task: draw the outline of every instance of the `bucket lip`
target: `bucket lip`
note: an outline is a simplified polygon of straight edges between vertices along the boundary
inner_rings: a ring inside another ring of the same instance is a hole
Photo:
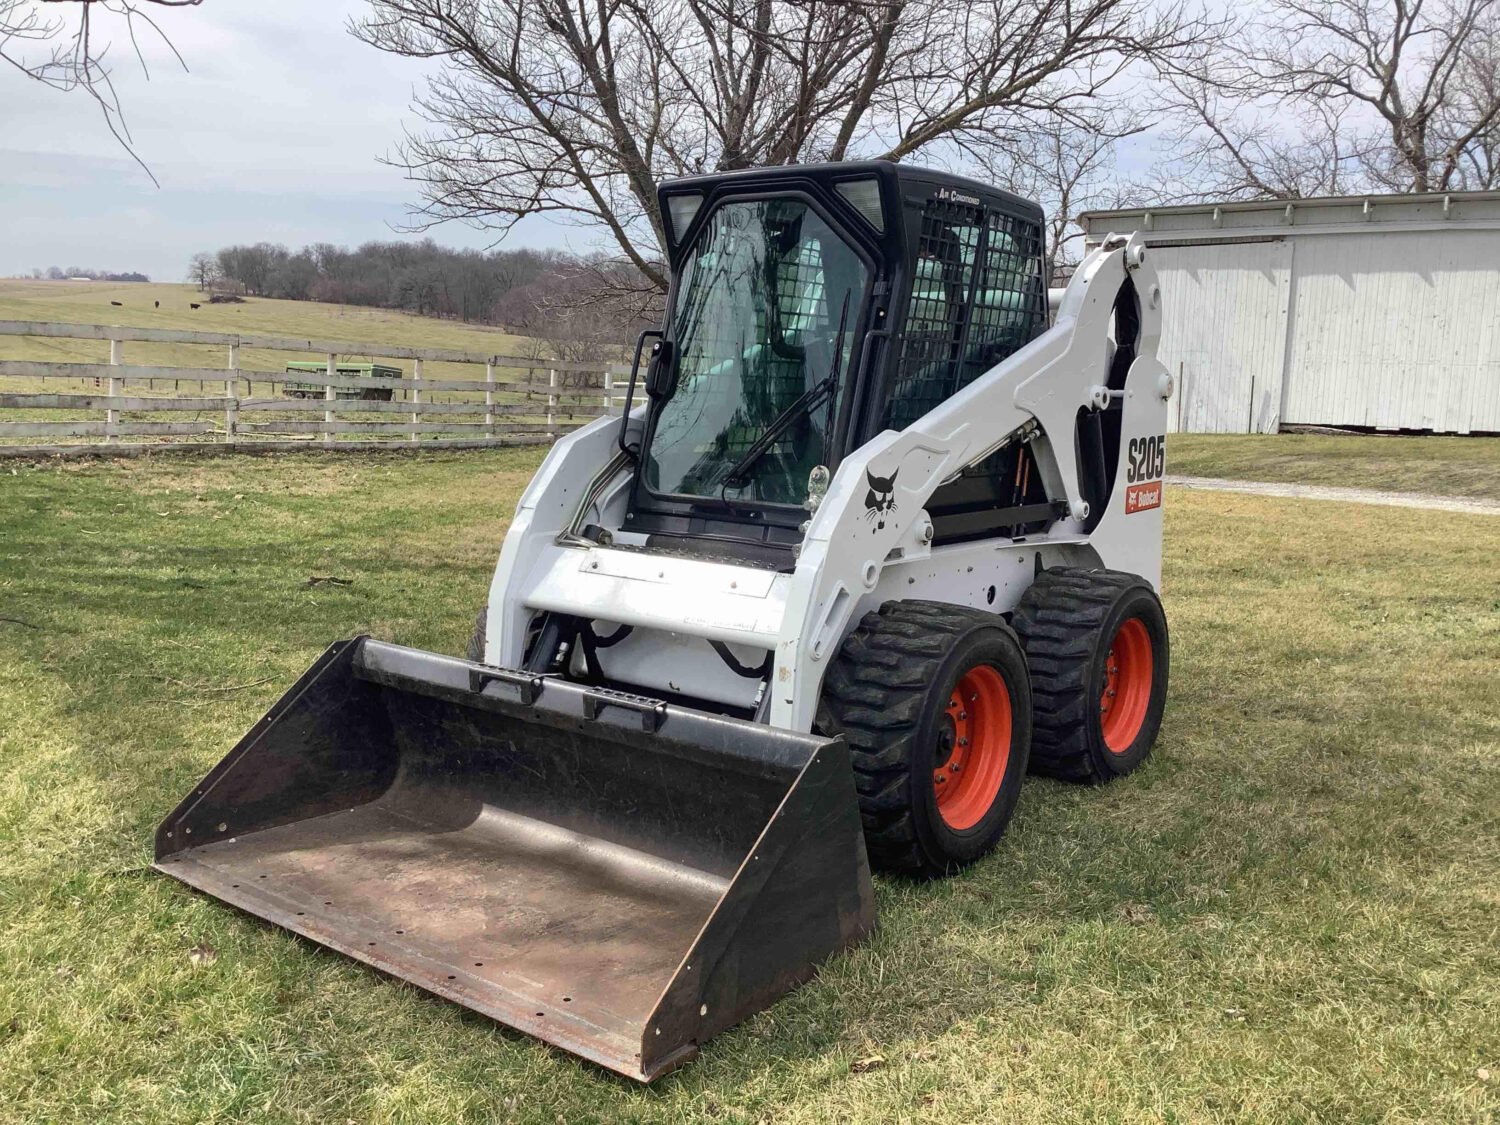
[[[493,666],[362,637],[353,656],[353,675],[367,681],[566,730],[587,731],[588,735],[697,761],[709,761],[789,784],[813,759],[820,750],[840,739],[796,732],[752,721],[714,714],[663,702],[655,704],[655,730],[642,729],[639,713],[607,706],[590,715],[590,699],[614,699],[622,694],[593,688],[550,675],[533,677],[537,695],[528,704],[504,697],[494,683],[487,683],[477,692],[471,689],[471,672],[495,671]]]
[[[450,972],[416,972],[414,957],[392,957],[381,952],[371,953],[368,945],[345,929],[324,925],[312,909],[299,914],[295,907],[302,904],[247,886],[188,852],[152,862],[151,868],[252,917],[273,924],[388,975],[484,1015],[505,1026],[583,1058],[636,1081],[648,1082],[697,1055],[697,1042],[684,1043],[644,1069],[640,1052],[641,1039],[624,1032],[601,1028],[548,1001],[522,996],[487,982],[481,994],[459,967],[444,965]]]

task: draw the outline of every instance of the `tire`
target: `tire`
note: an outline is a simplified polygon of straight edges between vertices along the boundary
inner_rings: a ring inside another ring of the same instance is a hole
[[[1148,757],[1159,733],[1167,693],[1170,659],[1169,631],[1161,604],[1150,584],[1139,576],[1116,571],[1059,568],[1043,571],[1019,602],[1010,620],[1025,647],[1033,690],[1034,732],[1030,762],[1033,773],[1095,785],[1131,773]]]
[[[1032,730],[1030,689],[1023,650],[1012,629],[997,614],[922,601],[897,601],[867,615],[845,641],[824,682],[817,723],[824,734],[843,734],[850,748],[869,858],[875,868],[927,878],[949,875],[992,851],[1012,817],[1025,775]]]
[[[474,662],[483,662],[486,643],[487,603],[479,608],[466,651],[467,659]]]

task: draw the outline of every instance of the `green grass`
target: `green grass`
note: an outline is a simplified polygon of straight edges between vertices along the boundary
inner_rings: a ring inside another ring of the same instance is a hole
[[[119,325],[231,333],[256,333],[301,338],[471,350],[482,353],[524,355],[532,340],[493,328],[373,308],[249,297],[243,304],[212,305],[191,285],[48,282],[0,280],[0,319]],[[108,342],[58,339],[27,339],[0,336],[0,359],[27,359],[63,362],[108,362]],[[131,344],[126,344],[126,362],[222,366],[224,349],[185,345]],[[241,361],[246,369],[281,371],[289,354],[246,349]],[[472,378],[472,368],[459,368],[461,378]]]
[[[1274,435],[1219,435],[1173,434],[1168,439],[1170,473],[1236,479],[1357,487],[1500,500],[1500,437],[1278,434]]]
[[[1096,791],[1031,779],[1002,848],[961,877],[926,887],[879,879],[880,931],[869,944],[829,964],[813,983],[708,1045],[700,1060],[648,1090],[625,1082],[147,872],[152,827],[331,640],[363,631],[418,646],[460,652],[515,498],[536,454],[500,451],[466,455],[175,460],[0,466],[0,710],[0,1121],[608,1122],[1489,1122],[1500,1109],[1500,982],[1496,975],[1500,704],[1500,521],[1483,517],[1175,492],[1168,508],[1166,602],[1174,633],[1173,687],[1158,754],[1135,777]],[[332,574],[353,585],[308,587],[309,576]]]
[[[542,356],[555,354],[545,342],[488,327],[357,306],[252,298],[239,305],[210,305],[194,286],[0,280],[0,320],[41,321],[276,335],[290,339],[467,350],[484,355],[504,355],[541,364],[533,371],[513,366],[496,369],[499,381],[535,380],[545,384],[549,376]],[[0,335],[0,359],[64,363],[107,363],[108,341]],[[123,357],[126,365],[221,368],[227,364],[227,349],[218,346],[126,342]],[[106,393],[91,379],[0,377],[0,393]],[[596,415],[600,391],[581,389],[579,374],[564,373],[559,419],[564,425]],[[224,384],[158,380],[125,382],[122,392],[134,396],[219,396]],[[0,422],[104,421],[100,410],[0,410]],[[244,348],[239,359],[242,370],[283,373],[288,360],[307,360],[309,353]],[[126,422],[223,422],[222,411],[123,413]],[[423,375],[433,379],[483,380],[483,366],[429,361]],[[317,415],[257,411],[241,417],[242,435],[253,439],[257,427],[276,421],[314,419]],[[495,400],[502,403],[536,402],[540,416],[502,417],[498,421],[534,424],[545,412],[545,393],[500,392]],[[437,391],[426,394],[427,403],[482,402],[483,391]],[[395,422],[401,415],[345,412],[341,420]],[[0,437],[0,444],[53,444],[77,439],[49,437],[18,439]],[[429,415],[424,422],[480,422],[483,415]],[[406,439],[405,431],[348,434],[340,440],[368,440],[373,436]],[[273,397],[273,386],[261,381],[254,386],[255,397]],[[388,360],[410,377],[415,369],[411,360]],[[378,352],[340,357],[343,361],[381,359]],[[424,440],[453,440],[462,434],[425,435]],[[218,436],[169,439],[175,441],[219,441]],[[396,400],[410,399],[410,391],[397,390]],[[136,443],[161,439],[130,437]],[[265,437],[286,439],[272,430]]]

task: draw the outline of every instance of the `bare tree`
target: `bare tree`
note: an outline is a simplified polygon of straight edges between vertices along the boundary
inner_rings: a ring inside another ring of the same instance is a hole
[[[140,39],[149,32],[167,46],[185,70],[186,65],[148,10],[151,6],[166,8],[198,6],[203,0],[0,0],[0,62],[14,67],[30,78],[62,92],[81,91],[98,105],[110,132],[155,183],[155,177],[134,152],[119,96],[114,85],[108,58],[112,43],[108,36],[112,32],[124,34],[144,74],[149,75]]]
[[[1146,120],[1127,108],[1100,109],[1081,114],[1076,120],[1055,119],[1041,123],[1030,133],[1024,150],[1009,155],[1005,162],[982,169],[988,179],[1021,195],[1041,202],[1045,216],[1045,257],[1049,276],[1057,281],[1068,276],[1081,258],[1082,230],[1077,221],[1084,211],[1127,205],[1127,192],[1120,184],[1116,169],[1116,152],[1119,141],[1145,131]]]
[[[200,252],[191,258],[188,274],[188,279],[197,285],[200,291],[207,291],[221,276],[216,255],[208,252]]]
[[[1175,148],[1180,194],[1193,197],[1292,198],[1367,190],[1423,192],[1493,184],[1496,132],[1500,122],[1500,82],[1496,81],[1496,23],[1500,0],[1269,0],[1265,14],[1246,19],[1239,32],[1167,80],[1168,102],[1177,113],[1169,139]]]
[[[947,161],[999,160],[1042,120],[1078,120],[1133,63],[1165,57],[1202,37],[1206,29],[1173,0],[856,0],[816,3],[801,0],[371,0],[372,12],[350,28],[364,42],[398,55],[441,60],[443,67],[416,102],[430,129],[409,135],[394,161],[423,186],[419,226],[456,219],[503,234],[525,216],[543,214],[602,232],[653,289],[664,289],[662,220],[655,207],[654,184],[664,177],[787,162],[931,154]]]
[[[1500,104],[1500,5],[1495,5],[1478,21],[1464,46],[1460,63],[1454,74],[1451,96],[1436,120],[1435,131],[1440,143],[1459,154],[1452,187],[1471,190],[1500,188],[1500,116],[1494,108]],[[1488,120],[1488,125],[1477,131],[1472,130],[1472,123]]]
[[[1173,181],[1154,192],[1159,197],[1234,199],[1291,199],[1342,194],[1367,185],[1365,163],[1375,146],[1367,137],[1354,135],[1346,122],[1349,106],[1328,100],[1291,104],[1240,93],[1199,77],[1177,75],[1166,78],[1164,88],[1170,117],[1165,139],[1174,152]]]

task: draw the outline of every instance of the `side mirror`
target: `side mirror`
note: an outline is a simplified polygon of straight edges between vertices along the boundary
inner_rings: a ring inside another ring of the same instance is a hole
[[[674,362],[675,347],[673,342],[665,339],[659,339],[652,346],[645,383],[646,394],[653,399],[668,399],[676,389],[677,377],[677,369]]]
[[[627,439],[642,355],[646,342],[653,339],[660,342],[663,337],[662,331],[655,329],[646,329],[639,334],[635,346],[629,379],[621,415],[620,429],[617,441],[621,452],[635,459],[639,459],[639,447],[629,445]]]

